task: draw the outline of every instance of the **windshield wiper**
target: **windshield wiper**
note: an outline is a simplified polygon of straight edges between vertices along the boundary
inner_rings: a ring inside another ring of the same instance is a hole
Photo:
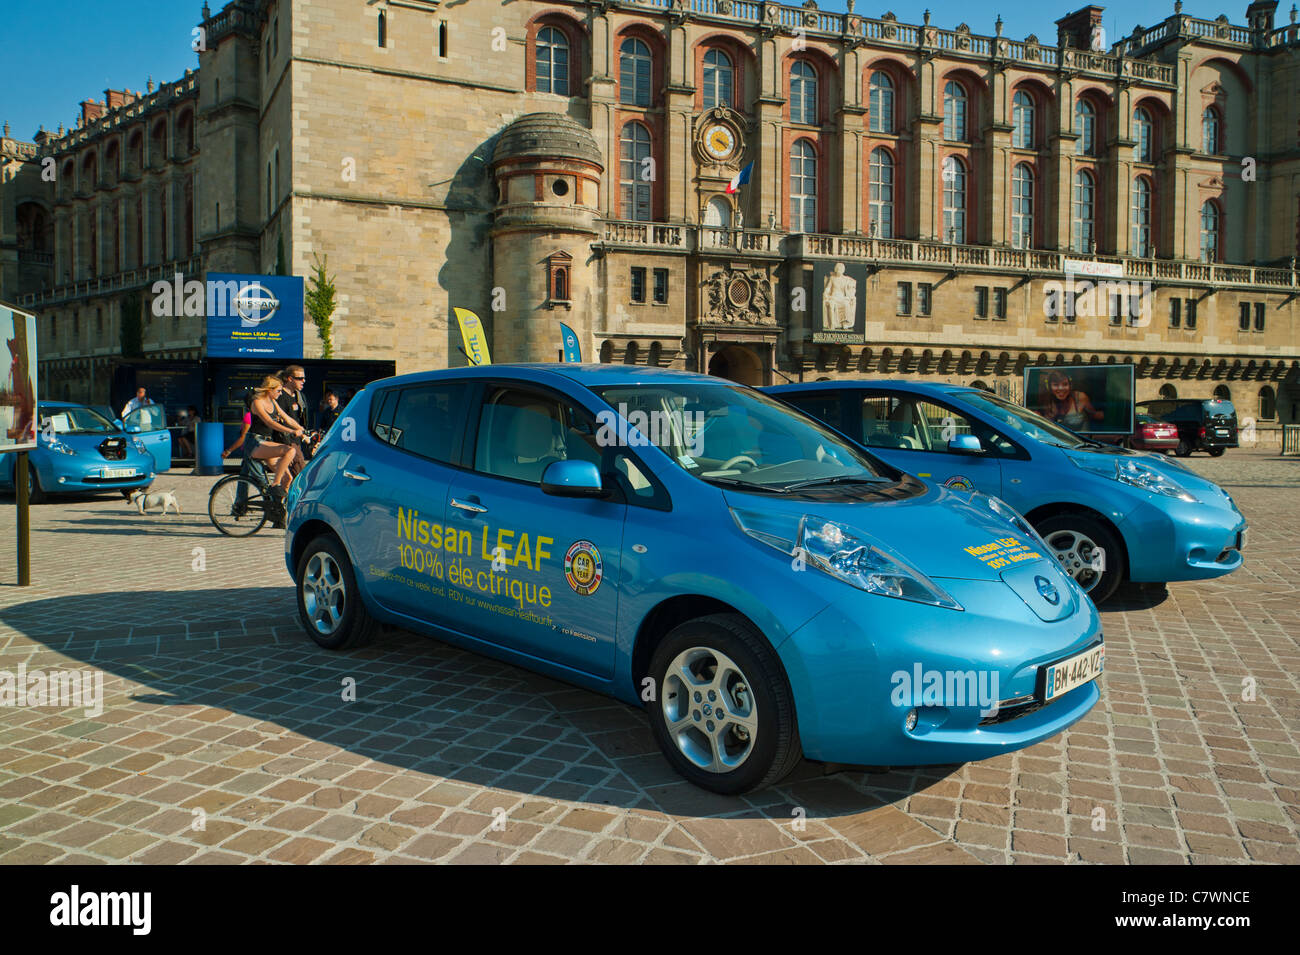
[[[757,490],[778,493],[785,493],[787,488],[783,486],[761,484],[739,480],[732,478],[701,476],[701,480],[715,485],[750,490]]]
[[[890,483],[888,479],[880,477],[846,476],[841,475],[797,482],[783,486],[783,490],[789,491],[811,487],[828,485],[852,483],[873,484]]]

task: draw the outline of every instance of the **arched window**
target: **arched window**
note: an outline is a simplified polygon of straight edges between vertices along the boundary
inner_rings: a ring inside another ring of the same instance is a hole
[[[535,79],[537,92],[569,96],[569,43],[563,32],[553,27],[545,27],[537,33]]]
[[[620,104],[649,107],[651,98],[652,57],[648,45],[640,39],[633,37],[624,40],[620,47]]]
[[[894,204],[895,165],[892,154],[885,148],[877,147],[869,155],[869,212],[870,234],[882,238],[893,238]]]
[[[790,222],[792,232],[816,232],[817,170],[817,160],[815,150],[810,142],[802,139],[795,142],[790,153]]]
[[[1152,256],[1152,193],[1150,181],[1146,176],[1139,176],[1134,181],[1132,201],[1133,254],[1142,257]]]
[[[1097,114],[1096,109],[1088,100],[1080,98],[1076,103],[1074,118],[1074,131],[1078,136],[1076,148],[1078,153],[1090,156],[1097,155]]]
[[[1200,257],[1203,262],[1219,262],[1219,256],[1221,216],[1218,205],[1212,200],[1208,200],[1201,205],[1200,220]]]
[[[967,168],[962,158],[951,156],[944,159],[943,176],[943,240],[958,244],[964,244],[966,239]]]
[[[620,139],[620,210],[623,218],[639,221],[649,221],[652,217],[652,176],[649,172],[650,166],[651,144],[650,133],[643,124],[633,121],[624,125]]]
[[[1260,388],[1258,395],[1259,408],[1258,409],[1258,417],[1261,419],[1270,420],[1276,418],[1276,396],[1274,390],[1271,386],[1266,385]]]
[[[387,28],[387,13],[381,9],[378,13],[377,26],[377,46],[380,48],[386,48]]]
[[[1221,153],[1221,121],[1218,109],[1214,106],[1207,106],[1204,110],[1202,116],[1202,148],[1205,153],[1216,154]]]
[[[874,132],[892,134],[895,130],[895,94],[893,82],[887,73],[877,70],[872,73],[869,82],[869,131]]]
[[[817,81],[817,73],[813,66],[805,60],[800,59],[793,62],[790,68],[790,114],[791,122],[796,123],[814,125],[818,123]]]
[[[1019,249],[1028,249],[1033,247],[1034,206],[1034,171],[1028,163],[1018,163],[1013,170],[1012,191],[1012,246]]]
[[[731,106],[733,102],[732,97],[734,72],[731,60],[722,50],[713,49],[706,52],[703,62],[703,104],[705,108],[720,106]]]
[[[1215,399],[1231,401],[1231,392],[1228,386],[1221,384],[1214,388],[1213,392],[1213,396]]]
[[[1159,390],[1159,398],[1172,400],[1177,398],[1177,388],[1171,384],[1163,384]]]
[[[1072,247],[1075,252],[1086,254],[1091,253],[1096,233],[1095,213],[1096,205],[1096,192],[1095,181],[1091,173],[1081,169],[1074,177],[1072,212]]]
[[[1136,142],[1136,161],[1148,163],[1154,162],[1154,125],[1151,115],[1148,110],[1139,106],[1134,112],[1133,127],[1133,137]]]
[[[944,91],[944,138],[949,141],[965,142],[967,138],[967,126],[968,96],[963,86],[955,81],[948,81]]]
[[[1034,99],[1028,92],[1022,90],[1015,93],[1013,100],[1013,120],[1012,143],[1013,147],[1029,149],[1035,147],[1034,133],[1036,109]]]

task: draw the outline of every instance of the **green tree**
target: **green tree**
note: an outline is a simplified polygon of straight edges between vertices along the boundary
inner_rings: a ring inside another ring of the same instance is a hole
[[[333,358],[332,333],[332,316],[336,308],[334,278],[327,273],[327,259],[314,255],[313,265],[305,293],[305,302],[307,310],[315,325],[323,347],[322,357],[328,359]]]
[[[138,289],[127,292],[123,297],[121,303],[120,347],[122,356],[131,358],[144,356],[143,342],[144,332],[142,314],[144,305],[141,293]]]

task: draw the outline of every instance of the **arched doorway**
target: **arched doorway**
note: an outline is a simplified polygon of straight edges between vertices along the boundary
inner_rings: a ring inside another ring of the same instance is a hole
[[[703,225],[712,228],[729,228],[731,224],[731,206],[725,199],[715,196],[709,200],[705,208]]]
[[[752,350],[740,345],[729,345],[716,352],[709,361],[708,374],[753,386],[764,385],[763,369],[758,357]]]

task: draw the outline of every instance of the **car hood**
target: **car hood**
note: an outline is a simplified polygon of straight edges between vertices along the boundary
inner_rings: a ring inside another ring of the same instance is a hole
[[[1200,502],[1219,507],[1231,507],[1235,510],[1235,504],[1228,492],[1215,483],[1203,477],[1174,458],[1163,454],[1117,448],[1102,449],[1090,447],[1070,449],[1071,454],[1086,454],[1137,461],[1168,476],[1186,489]]]
[[[724,489],[727,505],[744,513],[745,525],[782,540],[796,541],[800,519],[805,515],[843,523],[874,538],[929,577],[997,581],[1010,569],[1046,562],[1048,567],[1057,567],[1036,540],[1027,537],[1009,523],[980,506],[971,505],[965,496],[938,485],[922,485],[923,492],[899,500],[882,496],[876,500],[853,499],[836,491],[796,497]]]

